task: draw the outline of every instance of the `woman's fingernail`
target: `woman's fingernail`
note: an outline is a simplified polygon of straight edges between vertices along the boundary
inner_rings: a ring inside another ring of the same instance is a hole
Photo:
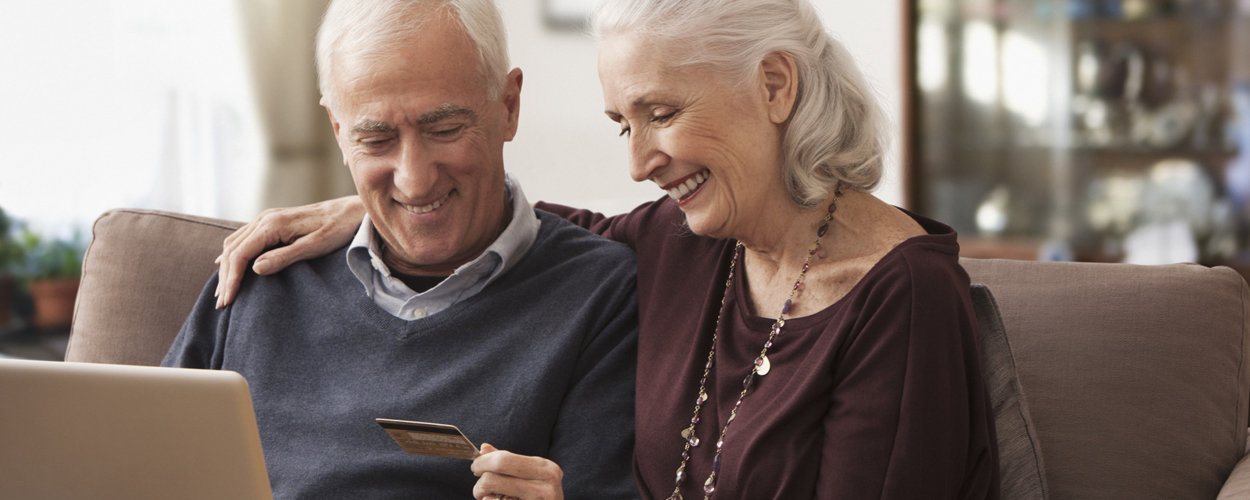
[[[270,266],[269,262],[266,260],[257,260],[253,267],[254,272],[258,274],[265,274],[269,270]]]

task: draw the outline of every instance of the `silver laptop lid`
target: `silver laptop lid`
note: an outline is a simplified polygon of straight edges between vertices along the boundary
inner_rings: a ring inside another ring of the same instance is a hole
[[[0,359],[0,499],[272,499],[247,382],[236,372],[77,363],[67,363]]]

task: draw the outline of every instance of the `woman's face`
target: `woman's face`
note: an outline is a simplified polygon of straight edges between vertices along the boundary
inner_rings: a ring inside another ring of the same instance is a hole
[[[737,89],[709,70],[697,67],[676,68],[665,62],[661,46],[628,34],[605,39],[599,54],[599,71],[608,117],[619,123],[629,146],[630,176],[637,182],[652,180],[678,202],[693,233],[722,238],[735,238],[765,223],[760,216],[769,205],[789,202],[780,174],[780,126],[769,116],[769,89],[764,85]]]

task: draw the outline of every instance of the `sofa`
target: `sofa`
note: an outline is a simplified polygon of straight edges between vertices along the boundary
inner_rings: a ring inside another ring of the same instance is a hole
[[[974,307],[982,334],[988,386],[996,407],[1003,475],[1003,498],[1100,499],[1250,499],[1250,464],[1244,459],[1250,418],[1250,371],[1248,338],[1250,289],[1234,270],[1193,265],[1144,266],[961,259],[974,284]],[[104,213],[94,225],[66,357],[66,361],[158,365],[215,266],[223,239],[242,223],[156,211],[120,209]]]

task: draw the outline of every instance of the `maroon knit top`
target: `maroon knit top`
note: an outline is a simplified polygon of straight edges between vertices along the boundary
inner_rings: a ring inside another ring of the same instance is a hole
[[[909,213],[929,234],[906,240],[883,257],[844,298],[816,314],[789,320],[769,353],[771,372],[755,380],[725,438],[715,499],[999,499],[997,452],[992,410],[981,375],[978,334],[969,294],[969,278],[959,264],[956,233],[946,225]],[[643,499],[665,499],[672,493],[684,443],[680,432],[689,425],[725,289],[734,242],[693,235],[684,225],[684,213],[667,197],[615,218],[542,202],[537,206],[604,236],[630,245],[637,251],[640,334],[637,370],[635,476]],[[697,431],[700,444],[692,452],[681,494],[688,500],[703,498],[703,483],[711,471],[716,441],[775,318],[751,316],[744,304],[745,272],[737,272],[725,301],[724,319]]]

